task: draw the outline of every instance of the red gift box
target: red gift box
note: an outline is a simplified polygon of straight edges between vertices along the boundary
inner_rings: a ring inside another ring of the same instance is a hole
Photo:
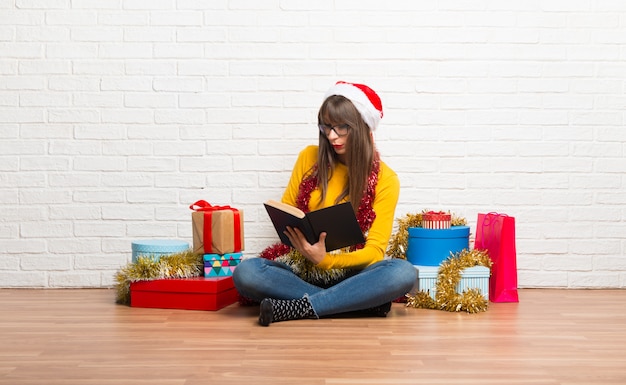
[[[228,206],[214,206],[204,200],[200,200],[191,205],[192,215],[193,245],[193,252],[199,254],[224,254],[238,252],[244,250],[244,224],[242,211]]]
[[[235,287],[231,276],[226,277],[214,277],[210,278],[198,277],[179,279],[163,279],[147,281],[131,282],[130,289],[131,300],[129,304],[133,307],[196,310],[218,310],[236,302],[238,298],[238,293]]]
[[[441,211],[437,212],[433,211],[430,211],[422,214],[422,227],[428,229],[449,229],[451,226],[451,214]]]

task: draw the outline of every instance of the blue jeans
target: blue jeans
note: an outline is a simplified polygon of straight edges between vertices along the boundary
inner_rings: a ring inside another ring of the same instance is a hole
[[[251,299],[260,301],[265,298],[282,299],[298,299],[307,296],[314,310],[319,317],[371,308],[394,300],[405,295],[413,288],[417,278],[417,271],[410,262],[400,259],[387,259],[374,264],[348,277],[328,288],[322,288],[308,283],[293,273],[290,267],[283,263],[271,261],[260,257],[243,260],[233,272],[233,279],[236,287],[240,294]]]

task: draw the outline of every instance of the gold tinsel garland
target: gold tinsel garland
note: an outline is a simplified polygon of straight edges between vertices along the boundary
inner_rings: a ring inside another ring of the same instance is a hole
[[[160,257],[157,262],[152,256],[139,256],[136,261],[128,264],[117,272],[115,276],[116,286],[116,302],[123,304],[130,304],[130,284],[133,282],[160,279],[185,278],[194,277],[202,275],[204,263],[202,255],[196,254],[189,250],[182,252]]]
[[[486,251],[465,249],[460,252],[453,255],[443,262],[439,267],[435,289],[436,291],[434,301],[427,291],[420,291],[412,296],[407,294],[407,307],[443,310],[451,312],[457,312],[464,311],[470,313],[476,313],[486,311],[488,307],[488,302],[478,288],[469,289],[461,293],[456,293],[456,287],[461,280],[461,273],[464,269],[480,265],[490,268],[492,263]]]
[[[346,276],[347,271],[344,269],[323,269],[318,267],[310,261],[295,249],[291,249],[289,253],[285,255],[277,257],[275,260],[286,264],[292,269],[295,274],[305,281],[314,285],[322,287],[328,287],[342,279]]]
[[[406,306],[410,307],[443,310],[454,312],[463,311],[475,313],[487,310],[488,302],[478,289],[470,289],[461,294],[456,293],[456,286],[460,282],[462,269],[480,265],[491,268],[491,261],[486,252],[475,250],[463,250],[444,261],[439,268],[436,289],[435,300],[426,291],[420,291],[413,295],[407,295],[407,302]],[[412,227],[422,227],[422,216],[430,210],[424,210],[421,212],[408,214],[398,220],[398,228],[391,238],[386,254],[393,258],[406,259],[406,252],[408,245],[408,229]],[[463,226],[467,225],[466,219],[451,213],[451,226]]]
[[[422,212],[413,214],[411,213],[405,215],[405,217],[398,219],[398,228],[391,238],[387,253],[390,257],[395,258],[406,259],[406,252],[408,244],[408,228],[413,227],[422,227],[422,215],[430,210],[423,210]],[[466,218],[459,217],[454,214],[451,214],[451,226],[463,226],[467,224]]]

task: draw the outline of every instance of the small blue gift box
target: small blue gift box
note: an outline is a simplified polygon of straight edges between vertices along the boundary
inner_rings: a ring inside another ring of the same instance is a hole
[[[467,226],[454,226],[448,229],[430,229],[418,227],[414,227],[408,228],[408,239],[406,256],[408,261],[414,265],[427,266],[438,266],[451,255],[469,248],[469,238],[470,228]]]
[[[143,256],[152,258],[158,261],[163,256],[185,251],[189,249],[189,244],[183,241],[166,239],[150,239],[148,240],[138,240],[132,242],[132,262],[136,262],[139,256]]]
[[[215,277],[232,276],[232,275],[236,267],[240,262],[242,257],[242,252],[238,252],[234,253],[229,253],[221,255],[219,254],[203,254],[204,268],[204,277]]]
[[[461,270],[461,280],[456,287],[456,292],[460,294],[469,289],[479,289],[486,300],[489,300],[489,286],[490,268],[483,266],[475,266]],[[424,266],[414,265],[418,272],[418,279],[413,291],[423,291],[428,292],[431,298],[435,299],[439,266]]]

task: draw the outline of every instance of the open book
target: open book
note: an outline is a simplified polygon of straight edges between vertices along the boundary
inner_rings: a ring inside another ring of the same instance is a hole
[[[297,208],[278,201],[270,200],[263,204],[282,242],[287,245],[292,246],[288,238],[284,233],[287,226],[299,229],[305,236],[309,243],[313,244],[318,242],[320,233],[326,232],[326,250],[329,251],[366,242],[351,205],[347,202],[306,213]]]

